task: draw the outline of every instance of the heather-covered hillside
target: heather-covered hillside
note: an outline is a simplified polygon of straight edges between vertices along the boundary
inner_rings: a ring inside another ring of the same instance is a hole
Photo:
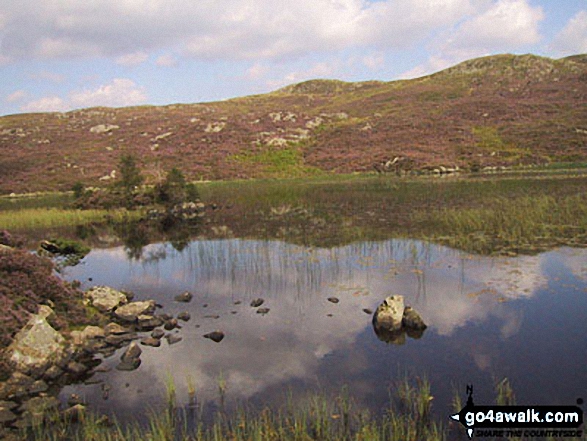
[[[70,189],[78,180],[87,185],[104,185],[116,178],[116,167],[122,154],[132,153],[138,157],[149,179],[158,180],[164,171],[178,165],[190,180],[296,176],[324,172],[374,171],[374,165],[400,156],[402,170],[418,170],[440,166],[459,166],[463,168],[585,160],[587,153],[587,54],[556,60],[529,55],[500,55],[471,60],[430,76],[406,81],[349,83],[327,80],[315,80],[289,86],[272,93],[212,103],[120,108],[94,108],[61,113],[11,115],[0,118],[0,193]]]

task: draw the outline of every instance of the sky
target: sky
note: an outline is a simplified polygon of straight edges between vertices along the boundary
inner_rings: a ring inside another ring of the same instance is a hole
[[[31,112],[64,111],[95,106],[115,107],[148,104],[158,105],[214,101],[273,91],[286,85],[316,78],[326,78],[350,81],[379,80],[387,81],[417,77],[438,71],[470,58],[501,53],[529,53],[556,58],[587,52],[587,0],[184,0],[1,0],[0,5],[0,115]]]

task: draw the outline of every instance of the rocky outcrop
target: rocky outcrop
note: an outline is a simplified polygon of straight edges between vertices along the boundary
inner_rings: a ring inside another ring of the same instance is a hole
[[[373,316],[373,324],[374,330],[379,339],[386,342],[401,345],[405,343],[406,335],[412,338],[417,339],[421,337],[427,327],[420,315],[412,308],[405,305],[403,296],[399,295],[395,295],[386,298],[381,305],[379,305]]]
[[[107,133],[120,128],[118,125],[104,124],[101,124],[91,127],[89,131],[92,133],[100,134],[103,133]]]
[[[28,372],[32,370],[39,371],[45,370],[50,364],[58,362],[65,354],[65,349],[66,345],[64,337],[51,326],[47,320],[53,313],[52,309],[45,305],[41,305],[37,314],[33,315],[23,329],[17,333],[12,343],[8,348],[8,352],[10,360],[18,371],[24,372]]]
[[[155,301],[138,301],[136,302],[132,302],[119,307],[114,311],[114,316],[118,319],[123,321],[132,323],[137,322],[139,316],[144,315],[150,315],[154,311],[155,307]]]
[[[123,293],[112,288],[104,286],[96,286],[85,292],[85,296],[89,301],[90,304],[102,312],[110,312],[119,306],[127,303],[127,296]]]

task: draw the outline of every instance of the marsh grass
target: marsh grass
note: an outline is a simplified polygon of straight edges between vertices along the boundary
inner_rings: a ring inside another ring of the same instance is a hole
[[[547,247],[560,244],[583,245],[587,243],[587,194],[577,194],[558,198],[548,195],[531,196],[516,198],[501,197],[487,202],[486,206],[481,208],[464,208],[458,209],[450,208],[429,213],[419,213],[414,216],[418,223],[427,223],[431,237],[454,247],[481,253],[488,253],[504,251],[525,252],[538,251]]]
[[[108,221],[119,222],[124,222],[139,218],[143,214],[139,211],[128,211],[124,209],[110,210],[87,210],[65,209],[51,208],[47,209],[43,208],[28,208],[19,210],[0,211],[0,229],[19,231],[47,228],[53,228],[67,226],[73,227],[83,225]]]
[[[230,414],[219,410],[208,425],[198,421],[188,421],[186,409],[176,407],[175,386],[171,378],[166,382],[167,398],[165,409],[151,412],[148,423],[142,426],[135,422],[122,423],[114,421],[108,424],[104,418],[84,412],[75,423],[53,415],[45,423],[21,432],[22,439],[37,441],[76,440],[110,441],[115,440],[201,440],[205,441],[236,440],[277,440],[281,441],[324,440],[440,441],[446,439],[443,426],[433,421],[430,416],[431,399],[429,385],[426,380],[419,380],[414,383],[404,379],[393,388],[391,406],[380,416],[373,416],[367,411],[358,407],[350,395],[346,387],[334,398],[319,392],[295,403],[290,393],[284,401],[284,405],[276,409],[266,407],[258,409],[243,404]]]

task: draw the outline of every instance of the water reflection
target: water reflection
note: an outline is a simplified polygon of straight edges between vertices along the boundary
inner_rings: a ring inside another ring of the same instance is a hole
[[[282,400],[284,388],[321,388],[335,390],[346,383],[358,399],[377,407],[387,400],[387,384],[401,371],[425,373],[430,377],[439,407],[447,406],[452,394],[450,383],[475,382],[491,396],[492,377],[508,376],[523,383],[528,375],[525,365],[532,362],[533,381],[517,394],[538,400],[549,389],[561,400],[576,393],[578,386],[587,384],[585,363],[587,321],[584,279],[575,278],[585,270],[586,250],[561,250],[532,257],[508,258],[475,257],[453,250],[413,241],[364,242],[333,249],[306,248],[275,241],[232,240],[192,241],[179,251],[170,244],[146,245],[138,259],[132,260],[123,248],[92,251],[80,266],[68,270],[67,278],[83,280],[85,286],[103,284],[136,292],[137,299],[152,298],[165,306],[165,312],[176,314],[186,309],[193,318],[178,332],[184,339],[173,346],[143,347],[142,366],[134,372],[98,374],[112,389],[108,403],[102,403],[100,384],[75,388],[98,407],[131,413],[157,402],[164,392],[165,379],[171,374],[178,386],[178,399],[187,403],[187,379],[192,377],[199,401],[217,401],[220,375],[226,382],[229,399]],[[429,327],[422,339],[409,339],[401,347],[380,342],[406,337],[375,336],[367,309],[374,310],[387,295],[400,294],[419,312]],[[257,314],[248,302],[260,296],[271,311],[266,315]],[[173,297],[186,290],[195,293],[190,304],[173,303]],[[220,329],[227,335],[220,344],[204,338],[203,334]],[[553,367],[556,355],[572,354],[563,367]],[[544,315],[556,314],[567,313],[568,322],[544,319]],[[553,288],[560,297],[556,302],[548,293]],[[338,305],[327,301],[328,296],[340,298]]]

